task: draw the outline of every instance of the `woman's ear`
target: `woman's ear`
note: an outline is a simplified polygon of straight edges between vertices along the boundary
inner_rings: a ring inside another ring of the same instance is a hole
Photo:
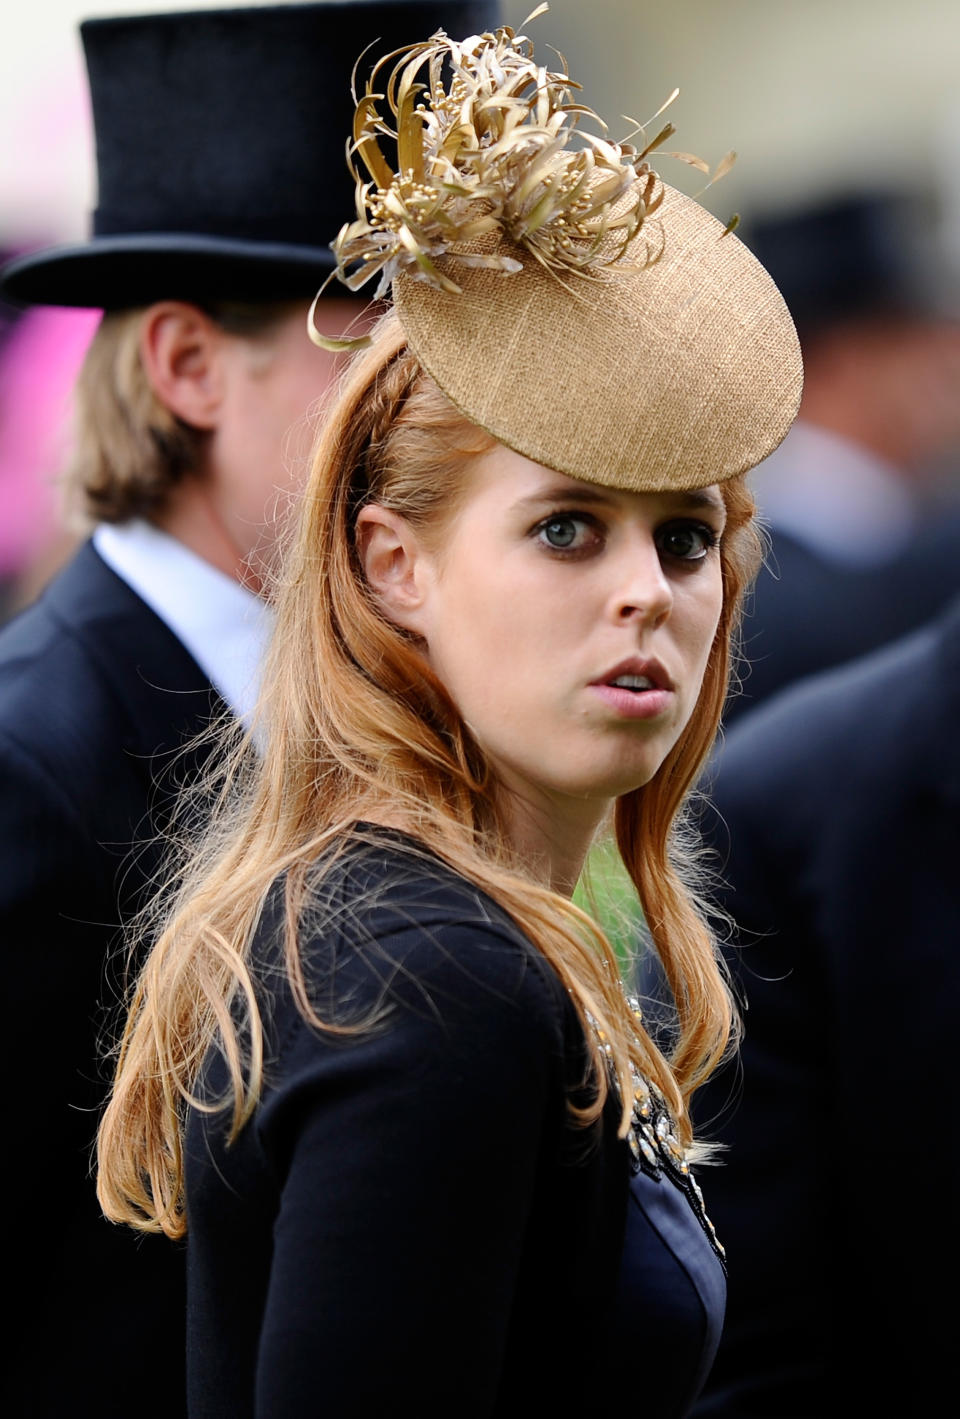
[[[360,511],[357,520],[358,551],[367,582],[389,619],[396,624],[421,636],[425,634],[425,618],[429,574],[429,559],[409,522],[400,515],[377,504],[369,504]]]
[[[140,355],[147,378],[159,400],[184,423],[199,429],[212,429],[217,426],[224,395],[224,374],[222,358],[224,331],[199,308],[184,302],[168,301],[152,305],[145,313],[140,334]]]

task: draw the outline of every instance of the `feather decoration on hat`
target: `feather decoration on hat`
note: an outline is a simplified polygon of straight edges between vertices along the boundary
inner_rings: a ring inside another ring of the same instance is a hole
[[[529,38],[505,26],[455,43],[440,29],[429,40],[394,51],[377,64],[357,105],[346,159],[356,182],[357,220],[344,225],[331,245],[336,259],[335,275],[353,292],[379,276],[375,299],[384,295],[398,272],[458,295],[455,267],[484,267],[509,275],[523,269],[509,245],[522,248],[557,277],[591,274],[626,257],[643,268],[657,261],[663,248],[660,233],[635,252],[644,224],[663,202],[663,184],[647,159],[676,131],[669,122],[642,148],[605,139],[606,125],[590,107],[570,100],[580,86],[569,77],[562,55],[558,72],[537,64]],[[308,322],[312,340],[330,349],[357,348],[368,340],[330,340],[314,328],[315,302]],[[394,174],[379,144],[383,136],[395,140],[399,170]],[[689,154],[672,155],[707,172],[707,164]],[[600,135],[582,131],[584,118],[599,126]],[[548,9],[543,3],[527,17],[524,25]],[[678,93],[676,89],[654,117],[658,118]],[[647,139],[644,125],[636,124],[633,132]],[[567,146],[576,134],[583,146]]]

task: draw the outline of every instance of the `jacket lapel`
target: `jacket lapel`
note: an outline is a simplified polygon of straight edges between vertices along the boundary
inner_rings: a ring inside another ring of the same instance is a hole
[[[175,752],[213,721],[230,716],[229,710],[200,667],[168,627],[119,576],[108,567],[88,541],[49,588],[45,597],[47,609],[80,639],[105,681],[109,683],[120,707],[124,749],[141,757]]]

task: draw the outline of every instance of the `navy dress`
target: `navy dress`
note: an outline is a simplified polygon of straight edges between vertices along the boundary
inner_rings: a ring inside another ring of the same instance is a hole
[[[293,999],[282,966],[279,901],[269,903],[252,955],[267,1038],[266,1084],[253,1117],[229,1146],[223,1112],[192,1111],[187,1132],[188,1286],[188,1392],[193,1419],[300,1419],[329,1414],[376,1415],[386,1406],[421,1416],[581,1415],[609,1407],[648,1419],[679,1419],[694,1403],[718,1344],[725,1294],[721,1255],[659,1098],[639,1080],[630,1142],[616,1138],[620,1104],[612,1096],[597,1128],[572,1128],[567,1103],[583,1089],[586,1055],[580,1018],[558,976],[496,904],[402,835],[378,830],[345,851],[323,881],[322,897],[302,941],[306,995],[322,1020],[365,1026],[339,1035],[310,1026]],[[222,1063],[211,1055],[202,1087],[213,1104],[225,1081]]]

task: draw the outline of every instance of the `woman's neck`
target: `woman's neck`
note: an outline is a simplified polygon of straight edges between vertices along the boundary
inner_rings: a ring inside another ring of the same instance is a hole
[[[501,806],[511,844],[528,871],[545,886],[566,897],[571,897],[582,872],[587,855],[601,825],[608,816],[610,804],[605,801],[558,802],[529,794],[515,787],[503,786]]]
[[[501,815],[509,845],[525,872],[544,886],[566,897],[572,896],[599,828],[608,816],[610,804],[606,802],[577,803],[573,813],[567,803],[545,802],[530,793],[501,785],[499,790]],[[357,804],[356,819],[419,837],[417,822],[397,806],[380,800]]]

